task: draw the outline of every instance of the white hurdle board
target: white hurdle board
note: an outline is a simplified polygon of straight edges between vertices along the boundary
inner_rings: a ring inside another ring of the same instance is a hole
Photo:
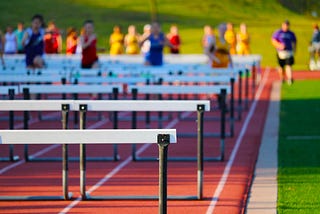
[[[208,83],[226,84],[230,84],[231,80],[232,77],[228,76],[229,75],[223,76],[225,75],[213,76],[194,76],[170,75],[166,75],[164,76],[159,76],[159,78],[161,78],[163,82],[176,82],[195,83],[201,83],[199,82]]]
[[[231,91],[231,87],[228,85],[184,85],[180,86],[170,85],[138,85],[136,86],[130,86],[128,87],[128,91],[132,92],[133,89],[137,89],[138,93],[147,94],[210,94],[210,93],[214,94],[218,94],[222,91],[220,90],[225,88],[228,95]]]
[[[75,100],[74,103],[75,111],[79,111],[80,105],[86,103],[88,111],[178,111],[176,112],[183,111],[197,111],[197,105],[204,105],[204,111],[210,111],[210,100]]]
[[[85,93],[112,93],[115,88],[117,89],[119,93],[122,93],[123,88],[122,85],[117,84],[111,85],[100,85],[94,84],[96,85],[20,85],[20,92],[22,93],[23,88],[28,88],[30,93],[48,94],[63,93],[80,93],[78,94]]]
[[[113,143],[120,144],[125,144],[152,143],[157,143],[157,134],[170,134],[170,143],[176,143],[176,129],[121,129],[115,130],[107,129],[103,129],[93,130],[87,129],[85,130],[0,130],[0,144],[92,144],[90,143],[99,144],[109,144]]]
[[[61,82],[63,76],[56,75],[52,76],[54,75],[0,75],[0,82],[14,82],[14,83],[39,82],[45,83],[46,82]]]
[[[93,77],[89,76],[91,77],[86,77],[72,78],[71,82],[74,82],[76,79],[78,83],[93,84],[113,84],[118,83],[127,84],[146,83],[148,79],[149,78],[141,77],[107,77],[101,76],[97,77]]]
[[[0,111],[61,111],[62,105],[66,104],[70,106],[70,109],[73,109],[73,100],[4,100],[0,102]]]

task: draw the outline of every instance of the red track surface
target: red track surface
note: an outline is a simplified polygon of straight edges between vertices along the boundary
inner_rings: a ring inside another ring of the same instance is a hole
[[[242,121],[237,121],[235,125],[235,137],[226,139],[226,157],[224,162],[204,162],[204,200],[168,200],[168,213],[206,213],[210,205],[214,213],[243,213],[252,176],[257,156],[269,101],[270,93],[273,81],[278,78],[275,70],[268,73],[263,71],[263,77],[266,81],[259,98],[255,104],[250,103],[249,108],[253,109],[244,113]],[[121,160],[117,162],[87,162],[87,190],[93,195],[158,195],[158,162],[132,162],[130,158],[131,146],[122,144],[119,148]],[[71,213],[158,213],[158,200],[119,200],[83,201],[79,199],[79,163],[70,161],[69,170],[69,191],[74,193],[71,201],[0,201],[0,213],[58,213],[64,211]],[[0,195],[62,195],[61,162],[31,162],[25,163],[23,160],[15,163],[7,162],[0,162]],[[168,162],[168,195],[197,195],[197,167],[196,162]],[[169,146],[169,156],[196,156],[196,138],[178,138],[178,144]],[[88,156],[112,155],[112,146],[90,145],[88,149]],[[205,138],[205,156],[218,155],[219,140],[215,138]],[[196,132],[196,125],[194,121],[180,121],[174,126],[178,132]],[[47,121],[46,122],[34,120],[30,128],[61,128],[60,123]],[[141,152],[141,156],[157,156],[158,150],[156,145],[151,145]],[[47,152],[40,157],[61,156],[61,146],[54,146]],[[219,122],[210,121],[205,123],[206,131],[219,130]],[[295,74],[295,78],[299,79],[310,76],[320,78],[319,73],[304,72]],[[30,154],[34,154],[46,147],[37,145],[38,146],[30,146]],[[71,146],[70,151],[70,156],[78,156],[78,146]],[[23,159],[23,146],[15,146],[15,152]],[[7,146],[1,145],[0,157],[7,156]],[[246,130],[242,130],[247,117],[250,111],[254,114],[248,122]],[[239,146],[238,151],[232,160],[231,155],[237,141]],[[119,128],[130,128],[130,122],[121,122]],[[99,128],[113,127],[111,123],[106,120]],[[97,121],[91,121],[86,127],[94,126]],[[7,124],[2,121],[0,128],[7,128]],[[92,187],[104,178],[104,183],[94,187]],[[230,172],[226,174],[226,166],[230,166]],[[221,176],[225,173],[225,184]],[[166,123],[163,127],[173,128]],[[143,123],[139,128],[144,128]],[[3,113],[0,116],[8,115]],[[34,113],[33,118],[37,118]],[[156,127],[156,123],[152,125]]]

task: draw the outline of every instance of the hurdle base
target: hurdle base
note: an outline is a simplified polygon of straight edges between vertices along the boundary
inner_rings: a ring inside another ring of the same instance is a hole
[[[54,157],[38,158],[31,156],[29,156],[28,162],[46,162],[44,161],[51,162],[61,162],[63,159],[60,157]],[[116,158],[112,157],[86,157],[86,160],[89,161],[118,161],[120,160],[120,156],[118,154]],[[76,162],[80,160],[80,158],[78,157],[69,157],[68,161]]]
[[[0,162],[13,162],[21,160],[20,159],[20,157],[18,156],[13,156],[12,160],[10,157],[2,157],[0,158]]]
[[[132,117],[122,117],[117,120],[121,121],[131,121],[132,119]],[[157,116],[150,116],[150,121],[159,121],[159,117]],[[146,119],[146,117],[144,116],[137,116],[137,121],[145,121]],[[168,121],[170,118],[170,116],[164,115],[166,116],[162,116],[162,121]]]
[[[87,196],[86,200],[158,200],[160,196],[144,195],[131,195],[125,196],[127,195],[117,196],[91,196],[87,194]],[[187,196],[168,196],[167,199],[170,200],[201,200],[196,196],[189,195],[191,196],[185,195]]]
[[[197,137],[197,133],[177,133],[178,138],[179,137],[183,137],[188,138]],[[222,135],[219,133],[204,133],[203,136],[205,137],[209,137],[218,138]],[[233,137],[232,133],[225,133],[225,137]]]
[[[38,120],[41,121],[60,121],[60,119],[56,117],[52,116],[46,116],[38,115]],[[96,117],[92,116],[93,117],[88,117],[88,120],[93,121],[98,121],[105,120],[109,119],[102,115],[97,115]],[[70,121],[74,121],[74,117],[70,117],[69,119]]]
[[[64,196],[0,196],[0,201],[49,201],[66,200],[70,200],[73,194],[70,191],[68,194],[68,198],[66,199],[65,200]]]
[[[197,158],[195,157],[168,157],[168,161],[177,162],[183,161],[186,162],[196,162],[197,160]],[[158,161],[160,160],[156,157],[142,157],[136,156],[135,159],[135,161],[140,162],[154,161]],[[216,157],[206,157],[202,160],[207,161],[223,161],[223,157],[222,156],[218,156]]]

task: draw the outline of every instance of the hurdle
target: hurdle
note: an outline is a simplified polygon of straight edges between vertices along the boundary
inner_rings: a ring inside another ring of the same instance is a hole
[[[234,84],[237,79],[233,77],[221,75],[213,76],[195,76],[175,75],[168,75],[164,76],[160,76],[159,78],[159,82],[164,83],[168,82],[169,84],[173,84],[173,83],[177,84],[192,83],[196,85],[200,83],[210,84],[217,85],[230,85],[230,136],[234,136],[234,120],[235,122],[234,113]],[[238,114],[241,114],[241,109],[242,108],[238,107]],[[241,97],[237,98],[241,100]],[[238,89],[241,90],[241,88]],[[210,118],[205,118],[208,119]]]
[[[57,75],[0,75],[0,81],[3,83],[31,83],[29,82],[38,83],[48,83],[59,82],[63,82],[65,78],[65,77]]]
[[[48,85],[44,89],[42,85],[21,85],[20,89],[22,88],[24,95],[25,99],[29,101],[30,93],[50,94],[63,93],[61,94],[70,93],[77,93],[75,94],[84,93],[106,93],[113,94],[113,99],[117,99],[119,91],[122,92],[122,85]],[[88,160],[93,161],[116,161],[120,159],[118,154],[117,145],[114,145],[114,151],[113,157],[88,157]],[[25,145],[25,157],[26,161],[60,161],[62,158],[39,158],[29,157],[28,152],[28,145]],[[25,110],[24,123],[24,129],[28,129],[28,115]],[[69,159],[75,162],[78,158],[73,157]],[[42,111],[45,109],[40,109],[38,110]],[[115,111],[114,114],[118,114]],[[76,114],[75,117],[76,119]],[[118,127],[113,127],[116,128]]]
[[[8,95],[10,101],[14,99],[14,95],[18,93],[19,91],[19,90],[18,86],[0,86],[0,94],[3,95]],[[15,156],[14,153],[14,147],[13,145],[9,145],[9,154],[8,158],[2,157],[0,157],[0,162],[14,161],[18,161],[19,160],[19,156]],[[13,111],[9,111],[9,128],[10,130],[14,129],[14,113]]]
[[[166,213],[167,205],[167,153],[169,144],[177,142],[175,129],[139,129],[133,130],[129,129],[109,130],[103,129],[105,130],[0,130],[0,144],[61,144],[65,145],[72,144],[88,144],[92,143],[101,144],[108,144],[112,143],[121,144],[144,143],[148,143],[152,144],[157,143],[159,147],[159,196],[156,197],[152,196],[136,196],[135,199],[142,199],[159,198],[159,213]],[[60,200],[64,197],[58,196],[1,196],[0,200]],[[95,199],[95,197],[89,197],[85,192],[85,183],[83,182],[85,179],[86,168],[85,161],[80,163],[81,173],[80,171],[82,181],[80,186],[81,194],[83,199]],[[69,196],[65,200],[70,199],[71,195],[68,191],[68,186],[67,179],[64,177],[63,186],[63,190],[64,196]],[[63,175],[68,171],[68,160],[66,159],[63,165]],[[132,199],[132,196],[123,196],[123,198]]]
[[[138,93],[149,95],[148,94],[162,95],[160,94],[220,94],[224,88],[227,94],[231,94],[230,105],[230,132],[226,136],[232,137],[234,134],[234,98],[233,100],[234,94],[232,84],[230,85],[145,85],[129,86],[127,91],[131,91],[134,100],[136,100]],[[219,137],[221,133],[205,133],[204,135],[207,137]],[[160,113],[159,117],[159,121],[162,121]],[[225,102],[226,94],[222,101]],[[185,132],[183,136],[188,136]],[[190,137],[195,135],[189,134]],[[161,122],[159,128],[162,126]],[[222,120],[221,116],[219,120]],[[225,114],[223,116],[225,119]],[[226,113],[226,111],[223,112]],[[160,98],[161,100],[161,95]]]
[[[198,161],[198,180],[197,178],[198,196],[173,196],[169,198],[178,199],[202,199],[203,177],[203,160],[220,160],[224,155],[224,151],[222,151],[222,155],[219,157],[210,157],[203,158],[203,119],[204,111],[210,111],[210,101],[206,100],[161,100],[163,101],[157,100],[120,100],[110,101],[100,100],[96,101],[92,100],[84,100],[82,101],[78,100],[74,102],[74,106],[76,111],[80,111],[80,128],[85,129],[86,113],[88,111],[134,111],[132,112],[141,111],[168,111],[175,112],[188,111],[197,112],[198,117],[197,122],[197,136],[198,134],[197,143],[197,157],[168,157],[168,161]],[[136,155],[135,145],[133,142],[132,147],[132,161],[155,161],[158,159],[155,157],[145,157],[143,158]],[[133,113],[132,122],[132,129],[135,130],[137,129],[136,120]],[[85,145],[81,146],[83,148],[80,149],[82,154],[80,157],[85,155]],[[118,122],[117,116],[114,120],[115,124]],[[84,156],[83,159],[87,159]]]
[[[72,110],[73,101],[67,100],[40,100],[42,101],[36,100],[6,100],[0,102],[0,111],[23,111],[24,113],[24,129],[28,129],[28,114],[26,114],[26,112],[33,111],[61,111],[62,115],[62,128],[67,128],[68,126],[68,114],[70,107]],[[43,160],[50,161],[48,160],[55,161],[61,161],[61,158],[36,158],[28,154],[28,146],[29,145],[25,144],[24,153],[24,157],[26,161],[45,161]],[[12,122],[13,124],[13,119]]]
[[[150,78],[148,77],[116,77],[110,76],[104,77],[106,76],[90,76],[88,77],[73,77],[71,81],[75,83],[76,84],[80,83],[89,84],[129,84],[146,83],[149,81],[150,83]]]

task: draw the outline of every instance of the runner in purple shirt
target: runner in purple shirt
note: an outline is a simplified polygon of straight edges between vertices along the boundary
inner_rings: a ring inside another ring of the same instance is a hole
[[[291,85],[293,81],[292,74],[292,66],[294,63],[294,54],[296,50],[297,39],[296,38],[295,34],[289,29],[290,25],[289,21],[285,20],[282,24],[281,29],[277,30],[272,36],[272,45],[276,48],[277,52],[277,57],[280,68],[279,73],[282,80],[283,81],[285,80],[284,76],[285,76],[288,84]]]

